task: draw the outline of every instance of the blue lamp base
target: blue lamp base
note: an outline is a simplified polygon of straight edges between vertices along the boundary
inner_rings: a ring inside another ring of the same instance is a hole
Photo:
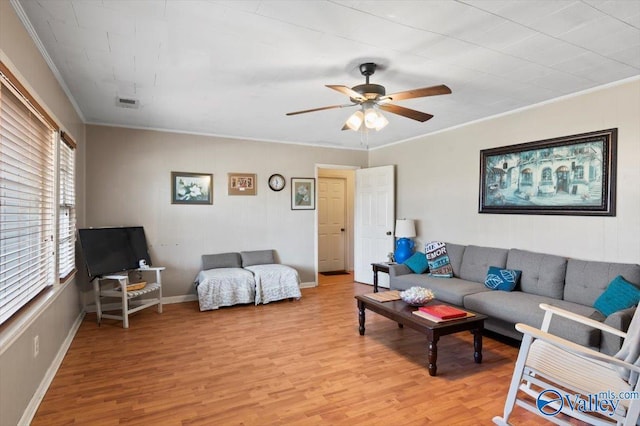
[[[399,238],[396,242],[396,246],[394,254],[395,260],[398,263],[402,263],[410,257],[412,256],[414,247],[414,242],[408,238]]]

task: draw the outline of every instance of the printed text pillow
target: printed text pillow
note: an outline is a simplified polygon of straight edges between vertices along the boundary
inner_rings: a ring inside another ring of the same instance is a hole
[[[444,277],[448,278],[453,277],[453,270],[446,250],[446,246],[444,242],[433,241],[425,244],[425,251],[429,269],[431,277]]]

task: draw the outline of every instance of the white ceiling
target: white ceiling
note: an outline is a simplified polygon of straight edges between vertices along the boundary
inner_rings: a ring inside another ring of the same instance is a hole
[[[375,147],[415,137],[623,79],[640,75],[640,0],[542,0],[314,1],[60,0],[11,0],[21,17],[29,21],[86,122],[226,136],[240,138],[358,148],[364,146]],[[340,129],[354,109],[336,109],[285,117],[287,112],[349,102],[346,96],[325,87],[325,83],[353,86],[364,82],[357,65],[371,61],[381,65],[370,82],[385,85],[388,93],[441,84],[450,86],[452,94],[396,102],[400,105],[435,115],[425,124],[385,112],[390,123],[385,129],[366,135]],[[116,107],[116,97],[134,98],[140,101],[139,110]]]

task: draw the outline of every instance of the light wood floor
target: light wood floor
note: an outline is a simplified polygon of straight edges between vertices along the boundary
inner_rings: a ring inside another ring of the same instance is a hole
[[[35,417],[32,425],[115,425],[119,424],[160,425],[479,425],[491,424],[491,418],[501,412],[518,349],[485,336],[482,365],[473,363],[472,334],[464,333],[443,337],[439,344],[438,377],[430,377],[426,368],[425,336],[368,311],[366,336],[359,336],[355,295],[371,292],[373,287],[354,283],[350,275],[323,278],[318,288],[302,289],[303,299],[257,306],[245,305],[204,312],[199,312],[197,302],[165,305],[163,315],[149,308],[132,316],[129,330],[122,329],[119,322],[107,320],[98,328],[93,314],[87,315]],[[542,420],[517,408],[513,421],[516,425],[538,425]]]

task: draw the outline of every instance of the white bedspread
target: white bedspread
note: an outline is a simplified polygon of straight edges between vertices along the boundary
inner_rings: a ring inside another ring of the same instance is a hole
[[[250,303],[254,302],[256,293],[255,294],[256,283],[253,274],[249,271],[239,268],[220,268],[201,271],[198,275],[196,280],[200,311],[217,309],[222,306],[229,306],[237,304]]]
[[[244,267],[254,273],[256,285],[255,305],[262,303],[265,304],[274,301],[290,298],[301,299],[301,294],[299,286],[300,280],[298,273],[295,269],[287,265],[274,264],[257,265]]]

